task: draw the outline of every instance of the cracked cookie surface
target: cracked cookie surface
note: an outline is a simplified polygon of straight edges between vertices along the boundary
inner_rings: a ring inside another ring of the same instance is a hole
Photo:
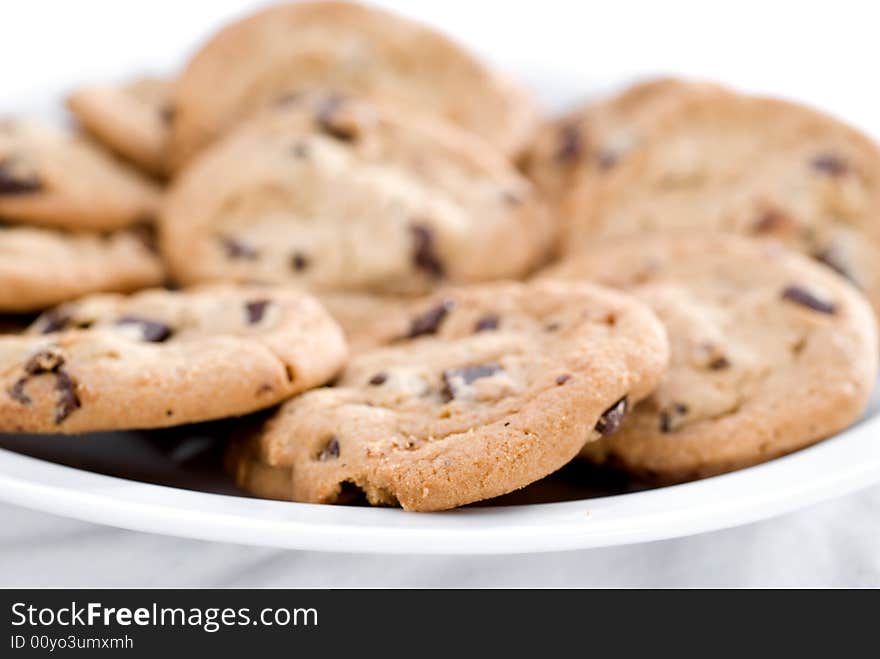
[[[371,102],[324,93],[295,96],[250,121],[204,152],[175,182],[166,199],[160,223],[162,249],[174,277],[184,283],[213,280],[225,280],[291,283],[318,291],[363,291],[411,294],[427,292],[441,283],[522,276],[544,260],[556,231],[544,205],[529,183],[504,159],[463,132],[419,118],[390,113]]]
[[[876,310],[880,310],[880,152],[869,139],[839,121],[808,108],[783,101],[728,92],[693,96],[663,115],[640,146],[599,185],[582,189],[580,198],[573,202],[568,249],[588,248],[599,241],[621,241],[652,232],[685,234],[692,231],[713,230],[778,240],[843,274],[865,292]]]
[[[163,427],[244,414],[270,406],[308,388],[319,386],[334,376],[346,358],[346,346],[340,329],[313,298],[297,292],[244,287],[216,286],[181,292],[154,290],[131,295],[95,295],[57,307],[41,315],[25,333],[0,336],[0,432],[62,433]]]
[[[110,230],[154,219],[160,198],[159,188],[134,169],[118,161],[91,142],[41,122],[19,119],[2,119],[0,123],[0,217],[9,221],[75,230]]]
[[[190,61],[175,86],[171,147],[172,160],[178,165],[190,159],[199,150],[245,116],[287,94],[317,88],[331,88],[352,94],[373,96],[404,110],[441,118],[475,134],[508,156],[523,148],[537,121],[536,104],[523,89],[501,74],[489,68],[455,42],[429,28],[380,9],[342,2],[305,2],[271,7],[230,25],[215,35]]]
[[[545,273],[548,278],[587,279],[622,288],[649,305],[665,324],[671,347],[670,367],[656,391],[627,415],[618,433],[583,448],[586,458],[619,466],[649,480],[676,482],[718,474],[772,459],[818,441],[852,424],[862,414],[877,377],[877,329],[867,301],[843,278],[783,246],[732,236],[693,236],[688,238],[652,237],[626,244],[604,245],[576,255]]]
[[[101,292],[128,292],[161,284],[164,277],[164,269],[158,257],[148,243],[149,235],[144,236],[139,229],[115,231],[105,235],[66,232],[41,228],[0,224],[0,313],[37,311],[87,294]]]
[[[666,365],[668,347],[663,329],[647,308],[628,297],[594,285],[554,282],[529,285],[506,283],[452,289],[413,304],[395,343],[354,356],[333,387],[310,392],[289,401],[233,450],[245,457],[233,465],[239,484],[257,491],[279,494],[284,482],[291,484],[284,498],[307,502],[342,503],[359,491],[374,505],[400,505],[409,511],[446,509],[509,492],[548,475],[572,459],[585,443],[615,430],[627,405],[647,395],[657,383]],[[261,473],[272,480],[260,486]]]
[[[170,99],[171,93],[171,82],[162,78],[145,76],[123,84],[96,84],[79,87],[69,95],[66,102],[69,109],[84,129],[97,140],[111,150],[150,174],[158,176],[165,173],[165,151],[173,112]]]

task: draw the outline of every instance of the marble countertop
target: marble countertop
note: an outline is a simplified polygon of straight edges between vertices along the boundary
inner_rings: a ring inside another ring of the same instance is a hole
[[[133,532],[69,520],[0,503],[0,586],[140,587],[183,586],[206,587],[481,587],[541,586],[570,587],[754,587],[767,586],[880,587],[880,486],[783,517],[738,528],[686,538],[630,546],[541,555],[461,557],[324,554],[211,543]]]

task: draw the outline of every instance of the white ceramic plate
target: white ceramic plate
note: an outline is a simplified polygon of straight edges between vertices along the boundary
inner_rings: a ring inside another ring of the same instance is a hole
[[[560,479],[562,483],[542,483],[509,496],[510,504],[467,508],[441,513],[407,513],[397,509],[312,505],[267,501],[215,492],[232,491],[215,462],[212,440],[197,433],[111,434],[80,439],[58,438],[2,438],[3,445],[104,471],[118,469],[135,477],[175,482],[179,487],[157,485],[66,466],[4,449],[0,450],[0,498],[13,503],[69,517],[142,531],[228,542],[325,551],[452,554],[524,553],[626,544],[694,534],[768,518],[880,482],[880,405],[876,400],[861,423],[820,444],[766,464],[725,475],[679,486],[553,503],[521,503],[517,501],[578,494],[570,482],[578,473]],[[197,486],[210,492],[184,489]]]
[[[639,491],[604,472],[576,467],[492,503],[443,513],[413,514],[398,510],[282,503],[254,499],[237,494],[220,466],[216,424],[153,433],[117,433],[78,438],[0,436],[0,496],[2,500],[69,517],[143,531],[237,543],[329,551],[420,553],[523,553],[625,544],[693,534],[764,519],[880,482],[880,403],[876,400],[860,424],[820,444],[758,467],[681,486]],[[745,58],[736,35],[765,23],[773,37],[789,19],[787,12],[768,17],[766,3],[755,3],[749,12],[740,7],[717,26],[705,16],[698,31],[688,21],[664,23],[668,29],[656,30],[651,19],[632,22],[632,8],[607,5],[600,14],[567,2],[504,4],[506,30],[482,29],[497,10],[489,2],[457,9],[449,3],[387,1],[400,9],[438,21],[531,82],[546,103],[557,106],[653,69],[707,75],[752,89],[797,97],[834,111],[879,136],[877,98],[855,80],[871,78],[870,38],[840,40],[831,48],[815,49],[815,32],[827,37],[825,11],[813,18],[814,29],[786,34],[795,67],[766,66],[776,60],[777,38],[756,39]],[[5,72],[3,110],[57,114],[58,98],[30,92],[58,90],[79,79],[99,79],[129,70],[160,70],[180,60],[195,38],[250,3],[244,0],[212,2],[212,12],[174,2],[125,3],[97,0],[72,5],[39,0],[40,7],[5,24],[0,50],[6,61],[25,62]],[[81,20],[87,11],[120,28],[83,34],[91,21]],[[869,31],[872,21],[849,22],[847,35],[860,26]],[[531,48],[523,52],[521,34],[528,31]],[[620,48],[620,35],[628,35],[626,49]],[[584,24],[590,24],[589,38],[582,38]],[[647,2],[638,8],[639,15],[650,10]],[[154,35],[164,35],[159,49]],[[729,23],[741,19],[742,30]]]

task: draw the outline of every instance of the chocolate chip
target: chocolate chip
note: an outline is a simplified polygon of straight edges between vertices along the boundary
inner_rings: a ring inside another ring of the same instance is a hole
[[[33,354],[24,365],[24,371],[29,375],[37,375],[45,373],[55,373],[64,364],[65,360],[63,354],[56,348],[50,347]]]
[[[557,385],[562,385],[569,381],[572,377],[572,375],[567,373],[565,374],[559,375],[555,380],[555,381]]]
[[[782,299],[798,304],[820,313],[827,314],[835,314],[835,305],[832,303],[817,297],[809,291],[804,288],[797,285],[790,285],[785,288],[781,294]]]
[[[59,368],[56,374],[56,383],[55,387],[58,395],[55,418],[55,423],[60,424],[73,412],[82,406],[76,391],[76,382],[63,368]]]
[[[318,456],[318,460],[322,462],[338,458],[340,454],[340,446],[337,438],[334,436],[329,439],[327,443]]]
[[[414,224],[409,227],[414,239],[414,247],[412,259],[414,264],[418,269],[422,270],[432,277],[438,279],[443,277],[444,272],[444,268],[442,263],[435,252],[434,235],[432,230],[428,226],[421,224]]]
[[[308,257],[304,254],[298,251],[294,252],[290,259],[290,264],[293,270],[297,272],[301,272],[305,270],[309,265],[309,261]]]
[[[254,248],[241,241],[229,236],[219,236],[218,239],[223,247],[228,258],[238,260],[254,260],[258,258],[259,254]]]
[[[270,300],[265,299],[246,301],[245,308],[248,324],[254,324],[259,323],[262,319],[269,304],[270,304]]]
[[[475,333],[486,331],[492,331],[498,329],[500,318],[495,314],[486,314],[479,319],[475,325],[474,330]]]
[[[560,326],[560,324],[556,322],[551,322],[544,326],[545,331],[550,332],[555,332],[559,330]]]
[[[161,121],[167,125],[171,124],[175,116],[176,110],[174,106],[169,103],[164,103],[159,109],[159,114]]]
[[[26,394],[24,390],[28,380],[27,376],[20,378],[12,385],[8,391],[11,398],[24,405],[30,405],[32,401]]]
[[[297,103],[303,99],[303,93],[298,91],[293,92],[289,92],[281,95],[275,99],[274,104],[280,107]]]
[[[556,154],[556,160],[563,163],[571,163],[580,157],[583,147],[581,134],[577,125],[573,124],[564,124],[559,131],[559,145]]]
[[[813,258],[827,266],[854,284],[858,285],[857,280],[847,266],[844,259],[839,250],[832,246],[814,253]]]
[[[50,347],[36,353],[25,363],[24,368],[26,375],[18,380],[9,391],[11,397],[24,404],[30,404],[31,400],[23,391],[29,377],[49,373],[53,374],[55,378],[55,388],[58,393],[58,399],[56,408],[55,423],[60,424],[74,411],[80,407],[81,403],[76,392],[76,382],[64,368],[65,358],[57,348]]]
[[[615,432],[619,427],[628,409],[628,398],[624,396],[607,409],[600,417],[595,426],[595,430],[603,436],[609,435]]]
[[[369,379],[368,384],[372,386],[379,386],[383,384],[387,381],[387,373],[381,372],[374,375]]]
[[[442,392],[444,400],[448,401],[457,397],[461,392],[461,387],[470,385],[478,379],[492,376],[502,371],[501,366],[496,363],[485,364],[456,368],[446,369],[443,373],[444,388]]]
[[[146,250],[153,254],[159,254],[157,231],[153,222],[142,222],[129,227],[128,232],[143,245]]]
[[[295,157],[300,158],[305,158],[309,157],[310,153],[309,145],[302,141],[298,141],[291,147],[290,151]]]
[[[835,178],[843,176],[847,174],[849,170],[848,164],[844,160],[837,156],[830,154],[822,154],[815,157],[810,163],[812,168],[822,173]]]
[[[675,403],[672,408],[661,412],[659,416],[659,428],[662,433],[670,433],[675,429],[676,423],[676,417],[681,417],[687,414],[689,410],[688,406],[682,403]]]
[[[42,182],[39,177],[34,174],[24,173],[16,170],[14,164],[10,159],[0,161],[0,195],[5,195],[7,196],[29,194],[39,192],[42,188]]]
[[[618,163],[620,156],[616,152],[610,151],[602,151],[597,158],[597,164],[600,170],[606,171],[614,167]]]
[[[354,140],[357,136],[357,131],[354,126],[345,123],[338,120],[338,111],[345,104],[345,99],[339,96],[330,96],[320,104],[316,118],[316,122],[321,130],[332,137],[339,140],[349,142]]]
[[[726,369],[730,367],[730,363],[728,359],[724,356],[718,356],[708,363],[708,367],[712,370],[722,370]]]
[[[753,233],[773,233],[788,228],[792,223],[792,219],[787,214],[775,209],[771,209],[763,212],[752,226]]]
[[[47,334],[57,332],[66,329],[70,324],[72,319],[70,313],[62,307],[57,307],[42,313],[35,323],[41,334]]]
[[[136,326],[140,333],[141,340],[148,342],[163,342],[169,338],[173,333],[171,328],[167,325],[163,323],[149,319],[135,316],[125,316],[116,321],[116,326]]]
[[[439,328],[442,322],[454,306],[454,301],[446,299],[442,301],[439,305],[428,310],[422,314],[414,318],[411,322],[408,338],[413,338],[424,335],[435,334]]]

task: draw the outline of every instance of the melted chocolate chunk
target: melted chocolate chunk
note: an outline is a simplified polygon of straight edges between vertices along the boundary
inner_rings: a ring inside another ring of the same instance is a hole
[[[857,280],[847,266],[843,257],[840,253],[840,250],[836,249],[832,246],[817,252],[812,255],[814,259],[824,264],[854,284],[858,285]]]
[[[164,103],[159,109],[159,114],[160,118],[165,125],[170,125],[173,121],[175,116],[176,110],[174,106],[169,103]]]
[[[340,108],[345,104],[345,98],[338,96],[331,96],[321,103],[320,107],[316,116],[316,121],[320,129],[325,133],[338,140],[349,142],[353,141],[357,136],[357,132],[354,127],[339,121],[337,113]]]
[[[64,357],[58,349],[53,347],[49,347],[34,354],[24,365],[24,370],[27,375],[37,375],[45,373],[54,373],[63,365],[65,361]]]
[[[258,258],[259,254],[254,248],[241,241],[229,236],[219,236],[218,239],[226,252],[226,256],[230,259],[239,260],[254,260]]]
[[[571,374],[566,373],[566,374],[559,375],[555,380],[556,384],[559,385],[563,385],[567,382],[572,378]]]
[[[474,330],[475,333],[486,331],[493,331],[498,329],[500,320],[497,314],[486,314],[479,319],[475,325]]]
[[[14,164],[9,160],[0,161],[0,195],[8,196],[17,195],[30,194],[38,192],[42,189],[42,182],[39,177],[33,174],[24,174],[15,171]]]
[[[374,375],[369,379],[368,384],[372,386],[379,386],[383,384],[387,381],[387,373],[381,372]]]
[[[439,328],[442,322],[454,306],[453,300],[444,300],[438,305],[428,310],[411,321],[408,337],[413,338],[424,335],[435,334]]]
[[[290,148],[290,152],[297,158],[308,158],[310,154],[309,146],[306,142],[302,141],[298,141]]]
[[[246,301],[245,309],[247,320],[249,324],[255,324],[260,322],[264,316],[267,308],[270,303],[270,300],[265,299]]]
[[[805,307],[817,312],[825,314],[834,314],[836,309],[834,304],[828,301],[823,300],[804,288],[797,285],[790,285],[785,288],[781,294],[782,299],[786,300]]]
[[[338,458],[340,454],[340,446],[337,438],[334,436],[329,439],[327,443],[318,456],[318,460],[322,462]]]
[[[502,371],[501,366],[496,363],[485,364],[456,368],[446,369],[443,373],[444,388],[442,392],[444,400],[448,401],[457,397],[461,392],[461,387],[470,385],[475,381],[481,378],[490,377]]]
[[[595,426],[595,430],[603,436],[607,436],[615,432],[619,427],[628,409],[628,400],[625,395],[605,411],[600,417]]]
[[[125,316],[116,321],[116,326],[136,326],[140,333],[141,340],[148,342],[164,342],[172,335],[173,331],[168,325],[160,322],[145,318],[133,316]]]
[[[730,367],[730,363],[728,359],[724,356],[718,356],[708,363],[708,367],[712,370],[722,370],[726,369]]]
[[[777,210],[767,210],[752,224],[752,231],[759,234],[774,233],[785,229],[792,225],[792,221],[790,217],[784,213]]]
[[[685,404],[681,403],[675,403],[670,410],[661,411],[659,418],[659,430],[664,433],[669,433],[675,430],[677,418],[686,415],[690,408]]]
[[[848,164],[841,158],[832,154],[822,154],[815,157],[810,163],[812,168],[817,171],[835,178],[843,176],[847,174],[849,170]]]
[[[573,124],[566,124],[561,127],[559,134],[559,145],[556,154],[556,160],[562,163],[570,163],[578,159],[582,152],[583,147],[581,134],[577,125]]]
[[[429,275],[436,279],[442,278],[444,274],[444,267],[437,255],[435,250],[434,237],[433,231],[427,226],[420,224],[412,224],[410,229],[414,239],[414,247],[412,259],[415,266]]]
[[[290,265],[294,271],[301,272],[305,270],[309,265],[309,259],[303,253],[299,252],[294,252],[290,259]]]
[[[70,314],[62,307],[56,307],[45,312],[37,319],[36,324],[41,334],[47,334],[57,332],[66,329],[70,324],[72,319]]]
[[[144,247],[148,251],[153,254],[159,254],[157,231],[153,222],[141,222],[129,228],[128,232],[138,240]]]
[[[81,402],[76,392],[76,382],[63,368],[59,368],[56,373],[56,383],[55,387],[58,395],[55,418],[55,424],[61,424],[72,412],[81,407]]]
[[[50,347],[34,354],[24,365],[25,376],[21,378],[10,388],[9,393],[12,398],[26,405],[30,405],[32,401],[25,393],[24,389],[30,377],[45,374],[52,374],[55,378],[55,387],[58,397],[54,421],[60,425],[72,412],[82,406],[76,391],[77,386],[76,382],[64,368],[65,358],[57,348]]]
[[[597,164],[600,170],[605,171],[609,170],[615,166],[619,161],[620,157],[618,153],[611,151],[604,151],[597,156]]]
[[[27,376],[26,376],[19,379],[12,385],[8,391],[11,398],[24,405],[29,405],[32,403],[31,399],[27,396],[24,390],[28,380]]]

